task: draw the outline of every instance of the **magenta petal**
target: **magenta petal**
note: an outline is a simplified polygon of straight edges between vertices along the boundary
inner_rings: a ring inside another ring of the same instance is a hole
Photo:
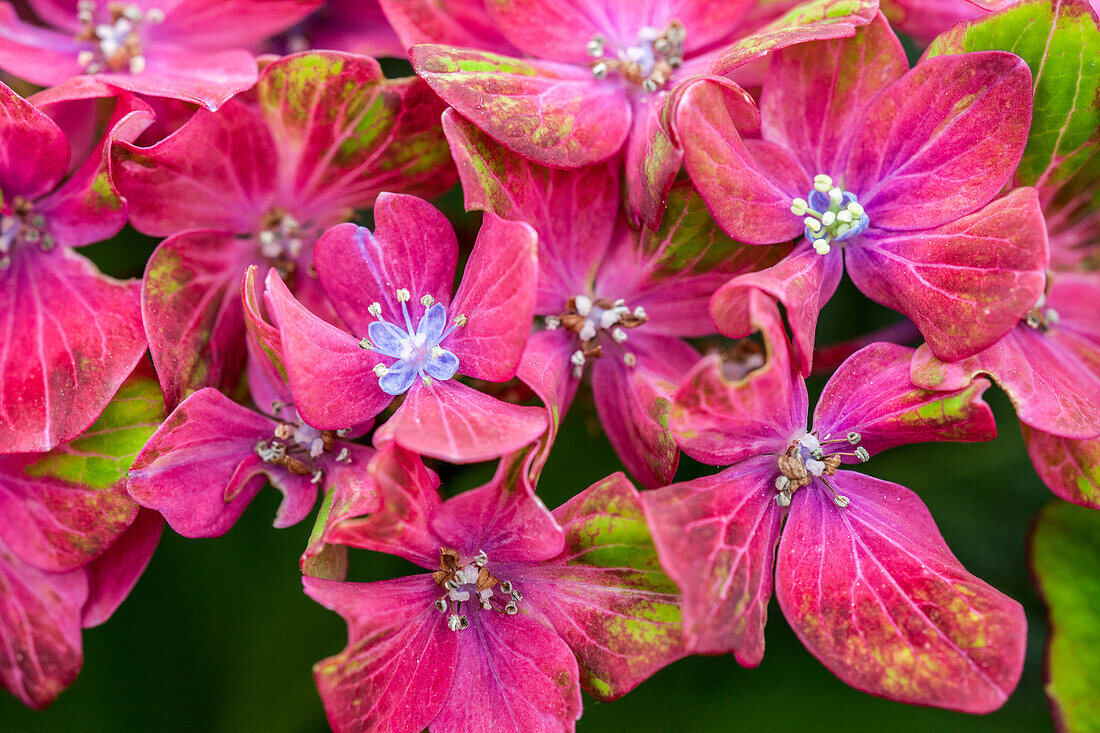
[[[518,50],[505,40],[489,17],[484,3],[480,0],[436,0],[432,2],[421,0],[378,0],[387,18],[401,40],[405,50],[420,43],[438,43],[459,47],[474,48],[515,55]]]
[[[627,137],[631,122],[631,107],[622,86],[597,82],[587,68],[520,59],[472,50],[463,50],[440,46],[425,45],[411,49],[410,58],[416,71],[447,103],[500,143],[534,163],[562,168],[573,168],[605,160],[619,151]]]
[[[675,474],[679,459],[679,451],[669,427],[669,412],[677,385],[699,359],[698,353],[682,340],[665,336],[645,334],[630,339],[625,345],[635,357],[637,366],[627,368],[620,354],[609,354],[597,360],[592,373],[592,388],[598,414],[606,435],[629,472],[646,488],[655,488],[669,483]]]
[[[45,254],[34,248],[16,247],[10,269],[0,275],[0,453],[44,451],[73,438],[92,424],[144,353],[146,346],[141,323],[136,284],[120,282],[98,273],[92,263],[65,247]]]
[[[428,728],[434,733],[461,731],[476,733],[555,731],[572,732],[582,711],[577,662],[569,648],[556,633],[525,615],[510,616],[491,612],[479,612],[469,633],[460,632],[454,679],[449,695],[437,718]],[[437,613],[440,633],[453,635],[443,627],[442,615]]]
[[[200,105],[212,112],[255,84],[258,74],[255,60],[249,52],[237,49],[219,50],[201,50],[159,42],[145,53],[146,67],[142,73],[103,73],[96,76],[104,82],[133,93],[157,97],[166,97]]]
[[[777,470],[774,456],[759,456],[745,461],[715,475],[642,493],[642,500],[663,568],[683,592],[684,635],[690,650],[697,653],[718,653],[732,651],[741,665],[751,667],[758,665],[764,653],[764,628],[772,586],[772,564],[783,512],[776,504],[773,485]]]
[[[166,22],[149,30],[158,35],[169,36],[193,48],[212,48],[251,47],[295,25],[321,5],[321,0],[177,0],[174,13],[167,14]],[[147,3],[155,6],[155,1]]]
[[[84,628],[92,628],[107,621],[132,590],[150,561],[160,539],[164,522],[157,513],[143,510],[122,536],[105,552],[86,566],[89,589],[89,597],[83,608],[81,623]]]
[[[75,41],[72,33],[60,33],[55,30],[24,22],[10,3],[0,3],[0,65],[6,72],[41,86],[52,86],[83,73],[84,69],[78,62],[78,53],[86,44]]]
[[[780,51],[774,58],[761,95],[761,131],[765,139],[774,142],[795,153],[810,175],[827,174],[838,176],[842,171],[847,151],[867,103],[882,89],[908,71],[908,62],[899,40],[880,14],[869,24],[858,29],[853,38],[797,45]],[[798,195],[807,197],[809,188]]]
[[[61,574],[44,573],[19,560],[0,541],[0,684],[27,705],[37,709],[45,708],[75,679],[82,665],[82,648],[80,614],[88,594],[86,575],[81,569]]]
[[[266,300],[279,325],[289,381],[298,412],[307,423],[319,429],[346,429],[371,419],[389,405],[393,397],[380,389],[373,367],[379,362],[379,357],[370,351],[362,349],[354,337],[313,315],[294,299],[273,268],[266,277]]]
[[[369,324],[377,319],[367,311],[373,301],[382,305],[382,318],[394,324],[404,324],[404,315],[396,296],[397,289],[408,289],[412,298],[406,304],[415,325],[427,310],[420,300],[427,295],[446,306],[450,303],[458,252],[458,243],[452,226],[443,214],[429,203],[413,196],[386,193],[379,196],[374,213],[376,225],[374,233],[352,224],[340,224],[325,232],[315,246],[314,261],[323,287],[337,312],[357,336],[366,337]]]
[[[641,497],[622,473],[616,473],[586,489],[553,512],[565,531],[566,545],[562,554],[552,562],[522,569],[523,595],[577,656],[583,688],[602,702],[624,695],[663,666],[685,655],[679,616],[680,597],[675,586],[660,570],[642,509]],[[622,633],[623,627],[632,629],[632,633]]]
[[[905,703],[929,705],[973,713],[987,713],[1000,707],[1016,685],[1022,670],[1026,639],[1026,622],[1021,605],[967,572],[948,549],[922,501],[907,488],[843,469],[830,480],[837,491],[851,500],[845,509],[838,508],[825,488],[814,484],[796,493],[779,548],[776,570],[776,594],[784,615],[807,649],[844,682],[861,690]]]
[[[556,437],[560,424],[580,385],[580,380],[573,377],[570,358],[575,348],[574,334],[562,329],[532,333],[528,339],[516,376],[533,390],[546,407],[549,418],[549,429],[541,450],[547,453]]]
[[[807,242],[803,241],[785,258],[777,264],[765,270],[736,277],[715,292],[710,303],[711,317],[720,332],[733,338],[741,338],[750,334],[755,325],[750,317],[750,304],[756,308],[756,298],[764,297],[771,298],[784,306],[793,337],[793,352],[796,366],[803,376],[808,376],[811,369],[816,327],[819,312],[835,291],[843,274],[843,263],[837,252],[819,256]]]
[[[990,201],[1010,178],[1022,154],[1031,122],[1032,78],[1026,63],[1014,54],[996,51],[937,57],[923,61],[878,96],[868,107],[863,123],[855,137],[843,185],[857,194],[874,227],[892,229],[924,229],[938,226],[973,211]]]
[[[1049,434],[1021,424],[1022,431],[1029,456],[1041,479],[1055,494],[1066,500],[1082,506],[1100,509],[1100,436],[1088,439],[1070,439]]]
[[[519,406],[496,399],[454,380],[435,381],[428,385],[415,383],[406,395],[405,401],[386,424],[385,428],[399,444],[424,456],[429,456],[455,463],[467,463],[488,460],[519,449],[534,441],[548,428],[546,411],[540,408]]]
[[[200,109],[176,132],[152,146],[143,148],[121,141],[112,145],[112,174],[115,183],[128,202],[132,224],[142,232],[156,236],[170,236],[188,229],[218,229],[241,233],[253,233],[269,204],[277,183],[277,153],[272,138],[259,116],[242,102],[232,102],[215,113]]]
[[[948,362],[968,357],[993,344],[1014,326],[1043,294],[1048,257],[1045,227],[1034,188],[1016,189],[974,213],[927,231],[890,232],[873,229],[846,249],[849,276],[860,290],[877,302],[900,311],[915,322],[934,354]]]
[[[625,152],[626,209],[632,221],[640,221],[651,230],[656,230],[660,225],[667,199],[683,160],[683,151],[674,143],[665,129],[658,106],[650,102],[634,101],[632,129]]]
[[[246,355],[242,306],[239,296],[239,281],[254,257],[250,243],[236,238],[228,232],[192,231],[169,237],[160,244],[147,263],[142,285],[141,310],[153,360],[169,407],[173,407],[193,390],[213,385],[229,393],[237,385]]]
[[[431,528],[450,548],[458,550],[462,556],[472,558],[484,549],[492,563],[505,562],[537,563],[557,556],[563,550],[564,542],[562,530],[542,501],[537,497],[524,471],[517,471],[504,459],[493,479],[486,485],[462,493],[446,501],[435,513],[431,521]]]
[[[486,4],[490,17],[507,40],[529,56],[561,62],[584,65],[590,60],[584,44],[595,35],[607,36],[608,32],[616,29],[607,14],[607,3],[584,0],[495,0]],[[648,20],[641,11],[635,11],[640,22],[638,29]],[[614,44],[635,39],[613,37]]]
[[[739,134],[736,114],[730,109],[749,104],[740,88],[731,83],[705,79],[691,84],[684,93],[676,114],[676,124],[684,150],[684,164],[719,225],[733,238],[752,244],[769,244],[787,241],[800,235],[804,228],[802,220],[791,213],[791,204],[795,197],[803,197],[813,174],[802,173],[800,164],[787,152],[773,145],[758,143],[750,150]],[[763,165],[753,156],[756,149],[768,155]]]
[[[338,733],[383,729],[399,733],[419,733],[436,717],[448,695],[456,673],[459,637],[447,629],[446,616],[434,608],[441,591],[428,574],[372,583],[351,583],[303,577],[306,595],[342,615],[348,624],[348,646],[339,654],[314,664],[314,675],[331,727]]]
[[[3,109],[3,118],[0,124],[0,142],[9,153],[0,158],[0,188],[4,193],[5,204],[11,206],[9,199],[19,196],[32,200],[53,188],[67,172],[70,158],[70,148],[62,130],[45,114],[4,85],[0,83],[0,105]]]
[[[453,319],[465,315],[469,320],[444,341],[444,346],[458,356],[460,373],[481,380],[503,382],[514,376],[529,333],[533,316],[539,272],[536,233],[527,223],[516,221],[507,221],[490,212],[485,214],[483,224],[466,265],[463,278],[448,314]]]
[[[949,441],[966,442],[990,440],[997,436],[993,413],[981,398],[990,382],[979,378],[962,389],[949,392],[924,390],[914,386],[910,379],[910,363],[915,350],[894,344],[876,343],[862,349],[850,357],[839,367],[823,390],[814,413],[813,425],[823,439],[844,437],[852,431],[859,435],[858,444],[872,455],[896,446],[929,441]]]
[[[620,196],[620,167],[612,161],[565,171],[535,165],[500,144],[451,109],[443,116],[443,125],[462,180],[466,208],[490,212],[507,219],[528,222],[538,233],[539,284],[535,310],[539,313],[559,313],[567,296],[584,293],[611,240]]]

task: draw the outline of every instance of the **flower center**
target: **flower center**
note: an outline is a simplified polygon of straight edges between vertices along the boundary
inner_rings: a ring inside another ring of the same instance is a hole
[[[279,273],[284,280],[288,280],[296,271],[304,248],[307,235],[304,227],[293,217],[283,209],[272,209],[261,219],[261,229],[257,235],[260,253]]]
[[[619,49],[610,54],[606,38],[599,34],[592,37],[586,46],[587,54],[595,59],[591,62],[593,77],[603,79],[613,72],[617,73],[625,80],[634,85],[639,85],[648,93],[653,93],[665,85],[673,73],[683,62],[685,28],[679,20],[672,20],[662,32],[648,26],[641,29],[636,44]]]
[[[264,463],[281,465],[294,475],[311,476],[312,483],[320,483],[325,472],[317,466],[317,460],[325,451],[334,452],[336,438],[347,436],[348,430],[332,431],[320,431],[304,423],[295,409],[289,408],[290,418],[277,424],[270,439],[262,438],[254,445],[254,450]],[[350,464],[352,459],[348,447],[341,447],[334,458],[338,462]],[[277,402],[272,405],[274,414],[279,415],[290,406]]]
[[[637,327],[649,320],[643,307],[629,308],[623,299],[611,300],[604,298],[593,299],[584,295],[577,295],[567,301],[565,312],[557,316],[546,317],[545,322],[548,330],[563,328],[577,335],[582,346],[572,354],[571,361],[575,377],[580,378],[587,359],[602,357],[603,348],[599,341],[600,333],[606,333],[616,344],[623,344],[629,339],[626,330]],[[627,350],[622,358],[628,366],[636,365],[636,356]]]
[[[448,548],[440,548],[440,569],[432,574],[433,580],[447,592],[435,602],[435,607],[442,613],[448,613],[448,627],[453,631],[459,631],[469,627],[469,617],[462,612],[462,604],[466,603],[473,607],[515,615],[518,611],[518,604],[523,597],[510,581],[497,579],[487,568],[488,558],[483,550],[475,558],[462,565],[458,551]]]
[[[814,478],[820,479],[833,495],[835,504],[842,508],[848,506],[850,499],[837,493],[825,478],[835,474],[844,456],[854,456],[864,463],[871,457],[864,447],[858,447],[852,452],[835,452],[827,454],[828,450],[845,444],[855,446],[861,441],[860,433],[850,432],[843,438],[821,440],[815,431],[795,436],[785,453],[778,456],[777,463],[780,474],[774,482],[777,491],[776,502],[781,507],[789,506],[794,492],[811,484]]]
[[[90,42],[96,45],[91,49],[81,50],[77,61],[89,75],[103,71],[128,71],[135,74],[144,71],[146,63],[143,53],[140,31],[145,25],[162,23],[165,18],[164,12],[156,7],[144,12],[136,5],[113,1],[106,3],[106,15],[98,12],[99,3],[94,0],[80,0],[77,6],[80,26],[74,40]],[[106,22],[96,22],[105,18]]]
[[[8,269],[11,265],[11,253],[15,245],[20,242],[38,245],[42,251],[49,252],[56,246],[55,238],[45,230],[46,221],[43,215],[33,213],[33,204],[23,197],[15,196],[10,206],[5,206],[0,216],[0,271]]]
[[[456,316],[451,326],[447,328],[447,315],[445,307],[430,295],[424,295],[420,301],[427,309],[418,324],[413,324],[407,305],[411,295],[409,290],[403,288],[395,291],[404,316],[405,329],[383,320],[381,304],[374,301],[367,310],[377,320],[368,325],[368,337],[359,342],[360,347],[397,360],[388,365],[380,362],[374,366],[374,372],[378,376],[380,388],[388,394],[396,396],[408,391],[418,375],[427,386],[433,378],[444,381],[453,377],[460,366],[457,356],[440,345],[457,327],[466,326],[467,318],[462,313]]]
[[[834,185],[831,176],[820,174],[814,177],[814,188],[810,192],[807,199],[797,198],[792,202],[791,211],[796,215],[805,217],[805,237],[811,242],[817,254],[824,255],[830,252],[830,241],[844,242],[864,232],[869,225],[869,219],[855,194]]]

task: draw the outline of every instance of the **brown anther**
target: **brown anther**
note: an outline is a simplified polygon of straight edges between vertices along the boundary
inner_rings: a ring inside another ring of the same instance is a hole
[[[842,458],[839,454],[834,454],[823,457],[822,461],[825,465],[823,472],[824,475],[834,475],[842,462]]]
[[[288,440],[294,435],[294,426],[288,423],[279,423],[274,430],[275,437],[281,440]]]
[[[480,566],[476,586],[478,592],[480,592],[493,587],[499,583],[500,581],[489,572],[487,568]]]
[[[321,431],[320,436],[324,450],[331,451],[336,440],[336,432],[331,430]]]
[[[810,484],[812,479],[805,466],[800,454],[800,445],[795,441],[783,455],[778,456],[777,462],[780,471],[790,482],[789,492],[793,492]]]
[[[445,585],[449,581],[454,580],[456,573],[462,568],[459,564],[459,553],[453,549],[447,548],[440,548],[440,570],[433,572],[432,577],[434,582],[441,586]]]
[[[566,329],[574,333],[579,333],[585,322],[586,318],[575,313],[567,313],[560,316],[561,326]],[[571,310],[574,306],[570,306]]]
[[[302,476],[308,476],[313,475],[314,471],[311,467],[301,460],[289,455],[284,455],[281,459],[275,462],[281,463],[291,474]]]

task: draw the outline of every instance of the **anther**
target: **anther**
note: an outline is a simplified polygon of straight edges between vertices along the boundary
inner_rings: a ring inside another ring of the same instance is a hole
[[[323,479],[324,474],[322,470],[315,470],[311,478],[310,482],[315,485],[320,484]]]
[[[448,605],[445,597],[436,600],[435,605],[436,609],[441,612],[446,612]]]
[[[652,93],[656,91],[657,87],[657,82],[651,77],[647,77],[642,83],[643,90],[648,93]]]
[[[350,450],[346,447],[342,447],[335,459],[338,462],[350,464],[351,462]]]
[[[402,303],[407,302],[411,299],[411,295],[408,289],[402,288],[396,290],[396,297],[398,301]]]
[[[559,317],[555,316],[548,316],[544,319],[546,330],[555,330],[561,327],[561,321]]]
[[[863,447],[861,446],[856,448],[855,455],[861,462],[865,462],[869,461],[870,457],[869,452]]]
[[[145,12],[144,18],[147,22],[155,24],[163,23],[165,19],[165,12],[159,8],[152,8]]]
[[[570,360],[573,365],[579,367],[583,367],[585,363],[585,357],[583,351],[578,349],[571,355]]]
[[[458,584],[452,579],[451,579],[444,582],[444,587],[446,590],[453,591],[457,590]]]
[[[86,67],[90,65],[94,59],[94,53],[89,50],[82,50],[78,55],[77,62],[82,67]]]
[[[804,223],[807,228],[814,232],[818,232],[822,227],[821,222],[817,219],[813,217],[807,217],[804,219]]]
[[[592,66],[592,73],[594,78],[600,80],[605,79],[609,71],[609,67],[607,63],[601,61]]]
[[[839,188],[834,186],[828,190],[828,195],[832,204],[835,206],[839,206],[843,199],[843,191]]]
[[[422,296],[420,303],[425,307],[431,307],[435,301],[434,297],[429,294]]]
[[[588,55],[596,58],[601,57],[604,53],[606,42],[605,38],[601,35],[597,34],[587,43],[586,48]]]
[[[860,433],[852,431],[847,433],[846,438],[847,442],[853,445],[857,444],[861,441],[861,437]]]
[[[628,338],[626,331],[619,327],[617,327],[612,330],[612,336],[615,341],[619,343],[625,342]]]
[[[782,492],[786,492],[790,485],[790,480],[787,476],[783,475],[779,475],[775,480],[774,484],[777,491]]]
[[[373,370],[376,376],[380,378],[384,377],[389,373],[389,369],[382,363],[379,363],[374,366]]]
[[[463,327],[468,324],[468,319],[466,315],[462,314],[458,314],[454,319],[454,323],[458,326]]]
[[[513,587],[510,581],[502,581],[500,587],[502,593],[506,595],[511,595],[513,591]]]
[[[647,319],[647,314],[643,306],[638,306],[634,308],[633,313],[634,318],[641,320]]]
[[[522,600],[522,594],[517,590],[513,589],[511,593],[511,597],[517,602]]]
[[[792,213],[798,216],[804,216],[808,211],[808,202],[804,199],[800,198],[796,198],[792,203],[791,209]]]
[[[480,550],[474,560],[475,566],[482,567],[486,565],[488,561],[488,557],[484,550]]]
[[[820,224],[826,227],[832,226],[836,221],[837,218],[835,213],[831,211],[826,211],[821,217]]]
[[[786,491],[780,491],[776,496],[776,502],[779,507],[789,507],[791,503],[792,498],[790,493]]]
[[[130,73],[138,74],[142,73],[146,67],[146,61],[144,56],[138,55],[131,58],[128,63]]]
[[[819,174],[814,177],[814,189],[822,193],[828,192],[833,186],[833,182],[830,176],[823,174]]]
[[[827,255],[831,251],[831,247],[826,241],[822,240],[817,240],[813,242],[813,247],[816,253],[820,255]]]
[[[841,508],[845,508],[850,504],[850,500],[848,497],[841,495],[834,495],[834,501],[835,505]]]
[[[368,313],[372,316],[376,318],[380,318],[382,311],[382,307],[378,301],[371,303],[368,307]]]
[[[824,457],[824,453],[821,448],[817,448],[811,451],[811,456],[816,460],[822,460]]]
[[[458,632],[457,631],[468,628],[469,622],[465,615],[454,615],[454,614],[448,617],[448,626],[450,630]]]
[[[623,360],[626,366],[631,367],[636,366],[637,361],[634,353],[629,352],[623,355]]]
[[[514,615],[518,612],[518,608],[515,601],[509,601],[505,608],[505,612],[509,615]]]

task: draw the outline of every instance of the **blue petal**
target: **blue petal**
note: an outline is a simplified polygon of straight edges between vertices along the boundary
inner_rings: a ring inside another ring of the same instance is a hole
[[[861,234],[869,227],[869,218],[866,213],[861,216],[860,221],[855,224],[855,226],[847,231],[841,236],[835,237],[835,241],[848,241]]]
[[[827,193],[820,192],[815,189],[810,192],[808,199],[809,207],[820,214],[824,213],[830,209],[831,201]]]
[[[443,381],[451,379],[455,374],[459,367],[459,361],[456,355],[449,351],[444,349],[442,356],[430,358],[423,367],[423,371],[433,378]]]
[[[370,340],[378,352],[394,358],[400,358],[401,342],[409,337],[408,333],[388,322],[379,320],[368,325],[368,332]]]
[[[379,379],[379,386],[385,393],[396,396],[405,393],[412,385],[417,376],[417,371],[407,363],[399,360],[390,366],[388,373]]]
[[[417,327],[417,335],[421,335],[425,336],[425,344],[438,344],[447,323],[447,316],[445,307],[440,303],[436,303],[427,310],[421,319]]]

